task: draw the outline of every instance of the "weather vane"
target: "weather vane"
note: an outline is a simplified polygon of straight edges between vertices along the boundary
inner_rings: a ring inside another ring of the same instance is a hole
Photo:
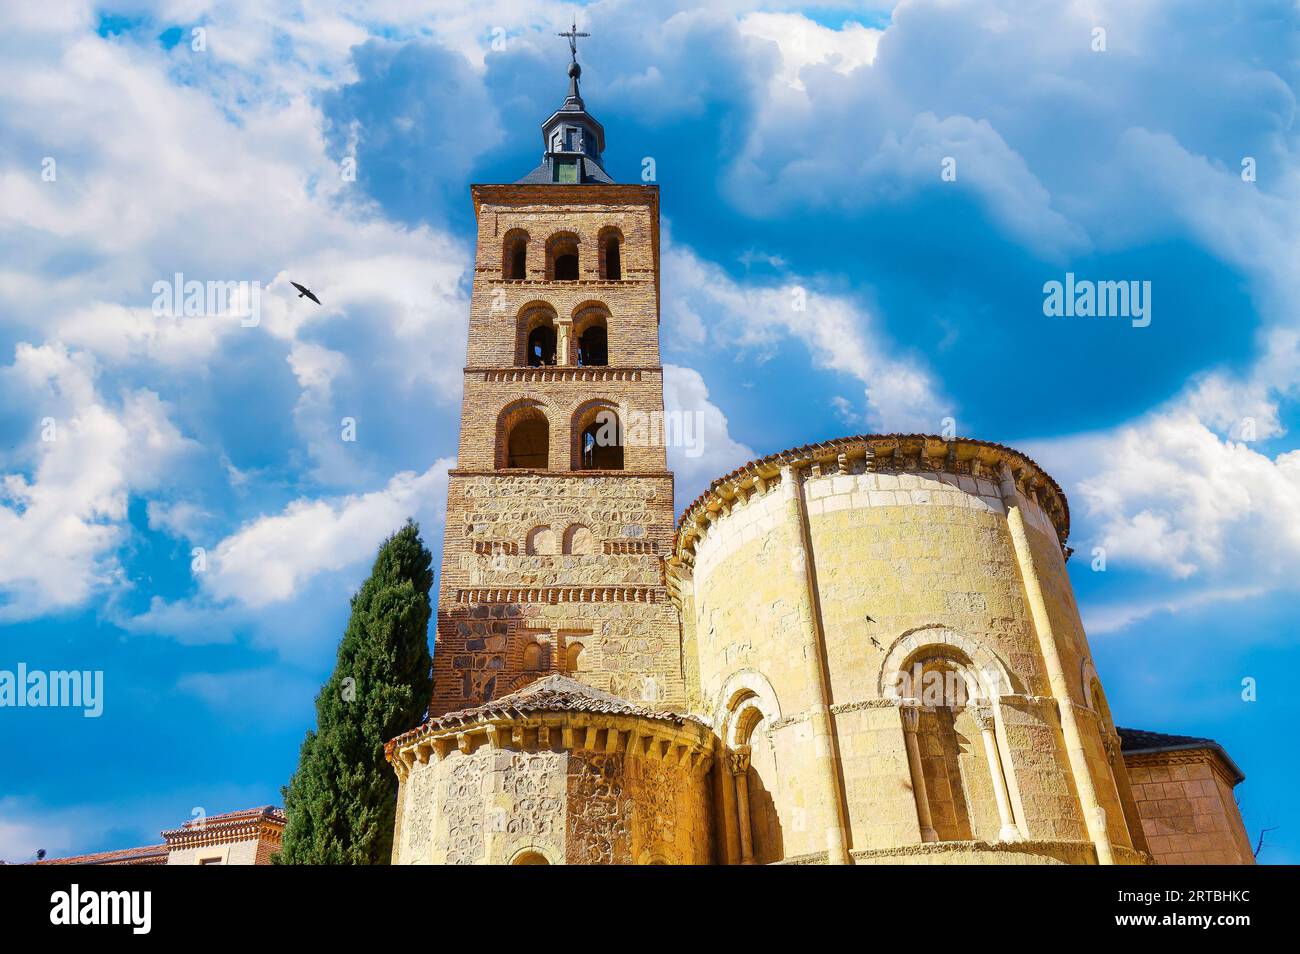
[[[572,59],[576,64],[576,38],[581,37],[589,37],[591,33],[576,31],[576,14],[573,19],[570,31],[558,33],[557,36],[568,38]]]

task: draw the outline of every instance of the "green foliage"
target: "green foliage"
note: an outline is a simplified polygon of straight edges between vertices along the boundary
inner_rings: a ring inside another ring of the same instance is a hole
[[[395,820],[397,777],[382,752],[386,741],[417,724],[426,710],[431,690],[431,658],[428,646],[428,627],[431,616],[432,556],[420,538],[418,525],[411,521],[382,544],[369,577],[351,601],[351,618],[338,648],[336,667],[316,698],[317,724],[302,743],[297,771],[283,791],[287,820],[277,864],[387,864],[390,860]]]

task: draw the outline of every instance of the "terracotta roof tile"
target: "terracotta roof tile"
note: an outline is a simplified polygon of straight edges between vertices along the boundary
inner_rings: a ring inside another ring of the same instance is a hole
[[[635,716],[672,722],[679,725],[689,722],[701,722],[696,717],[668,710],[658,710],[637,704],[560,674],[553,674],[540,679],[518,690],[484,704],[428,719],[419,726],[394,738],[386,747],[389,751],[428,730],[452,728],[495,716],[509,716],[540,712],[583,712]]]
[[[1116,727],[1121,743],[1121,753],[1130,754],[1152,752],[1206,749],[1214,751],[1223,761],[1239,784],[1246,776],[1218,742],[1208,738],[1168,734],[1130,728]]]
[[[168,849],[165,844],[155,845],[99,852],[52,859],[44,859],[34,863],[45,865],[67,865],[71,864],[90,865],[110,864],[131,865],[166,864]]]

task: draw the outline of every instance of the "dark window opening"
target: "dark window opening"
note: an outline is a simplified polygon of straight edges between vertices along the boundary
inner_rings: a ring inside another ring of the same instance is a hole
[[[581,450],[582,470],[622,470],[624,466],[624,451],[620,426],[613,412],[601,412],[596,422],[584,429],[581,436]]]
[[[545,418],[538,415],[520,420],[510,431],[507,444],[507,468],[519,468],[547,469],[548,463],[549,428]]]
[[[607,332],[606,328],[600,325],[593,325],[584,331],[579,338],[578,345],[578,364],[585,366],[604,366],[608,364],[608,353]]]
[[[523,280],[526,276],[526,246],[523,242],[519,242],[510,249],[507,259],[506,273],[505,278],[512,280]]]
[[[555,260],[554,277],[556,281],[574,281],[578,279],[578,255],[571,253],[557,255]]]
[[[606,279],[611,280],[621,280],[621,254],[619,240],[612,238],[607,242],[606,253]]]
[[[539,325],[530,332],[527,341],[527,364],[531,367],[536,367],[556,364],[556,333],[554,328],[548,325]]]

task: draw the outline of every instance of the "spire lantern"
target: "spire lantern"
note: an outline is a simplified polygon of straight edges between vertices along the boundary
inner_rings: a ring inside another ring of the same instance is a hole
[[[589,37],[589,33],[576,30],[576,17],[570,30],[556,34],[568,40],[572,59],[567,70],[569,81],[568,95],[562,105],[541,126],[544,148],[541,164],[518,182],[523,183],[581,184],[614,182],[603,168],[604,131],[602,125],[587,111],[580,92],[579,82],[582,71],[576,56],[578,37]]]

